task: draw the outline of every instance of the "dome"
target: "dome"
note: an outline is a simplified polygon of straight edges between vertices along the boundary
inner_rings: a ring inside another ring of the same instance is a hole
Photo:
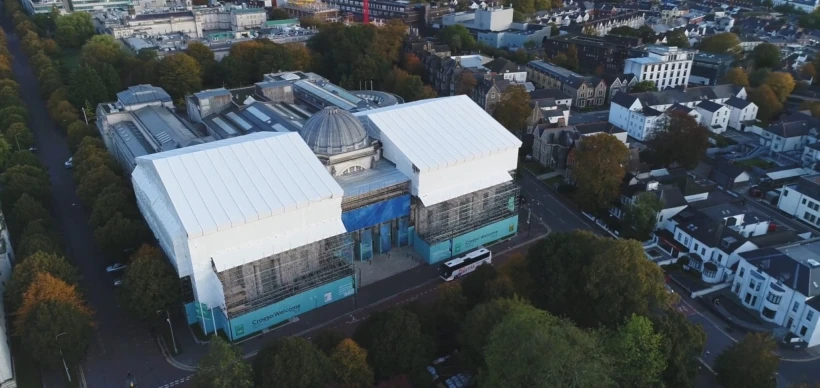
[[[358,119],[350,113],[332,105],[318,112],[307,120],[300,133],[302,137],[314,153],[327,155],[347,152],[361,149],[368,146],[368,137],[364,128]]]

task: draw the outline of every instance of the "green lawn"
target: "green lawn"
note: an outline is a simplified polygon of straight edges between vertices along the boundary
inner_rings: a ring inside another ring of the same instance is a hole
[[[544,166],[539,163],[534,161],[523,162],[522,166],[534,174],[539,175],[549,173],[555,171],[552,168]]]
[[[738,166],[745,168],[750,168],[757,167],[765,170],[766,169],[774,167],[775,165],[774,163],[757,158],[741,161],[737,161],[734,163]]]
[[[24,350],[20,341],[19,337],[11,337],[12,352],[16,373],[15,377],[18,388],[42,388],[42,383],[39,372],[36,367],[36,363]]]

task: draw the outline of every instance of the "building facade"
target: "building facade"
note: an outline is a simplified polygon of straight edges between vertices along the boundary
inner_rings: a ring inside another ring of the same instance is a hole
[[[633,74],[639,77],[639,82],[646,81],[650,81],[654,82],[658,90],[662,90],[679,86],[686,86],[689,81],[689,77],[691,73],[692,64],[696,50],[680,49],[676,47],[656,46],[651,46],[645,50],[646,56],[638,58],[630,58],[626,60],[624,73]]]
[[[602,37],[580,34],[566,34],[547,38],[542,42],[546,58],[552,58],[562,53],[566,53],[570,46],[575,46],[578,53],[578,59],[580,70],[586,73],[592,73],[602,68],[607,72],[615,72],[619,73],[623,71],[625,62],[628,57],[627,52],[628,48],[641,45],[641,37],[625,37],[614,35],[607,35]]]
[[[558,89],[565,92],[574,98],[573,105],[579,108],[604,105],[607,100],[607,92],[608,88],[606,82],[600,78],[590,76],[586,77],[550,63],[538,60],[528,62],[527,67],[528,80],[532,82],[536,87],[551,89]]]
[[[820,174],[813,174],[800,177],[795,185],[785,185],[778,200],[777,207],[782,211],[797,218],[806,223],[815,227],[820,227]]]

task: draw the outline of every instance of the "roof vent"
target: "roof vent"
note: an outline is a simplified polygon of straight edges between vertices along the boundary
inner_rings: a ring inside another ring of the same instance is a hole
[[[721,240],[721,247],[724,248],[728,249],[730,245],[736,242],[737,240],[733,237],[726,237]]]
[[[820,262],[817,261],[813,259],[808,259],[807,262],[808,263],[810,267],[815,268],[820,267]]]

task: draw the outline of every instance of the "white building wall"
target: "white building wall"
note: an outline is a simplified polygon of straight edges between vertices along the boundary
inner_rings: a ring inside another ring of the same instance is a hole
[[[796,190],[796,186],[783,186],[782,193],[778,201],[778,209],[793,216],[798,218],[804,222],[816,227],[820,227],[820,200],[804,195]]]
[[[735,108],[730,106],[726,106],[730,111],[730,116],[728,124],[728,127],[738,130],[741,130],[741,123],[745,121],[752,120],[756,119],[758,108],[755,103],[750,103],[746,108],[742,109]]]

